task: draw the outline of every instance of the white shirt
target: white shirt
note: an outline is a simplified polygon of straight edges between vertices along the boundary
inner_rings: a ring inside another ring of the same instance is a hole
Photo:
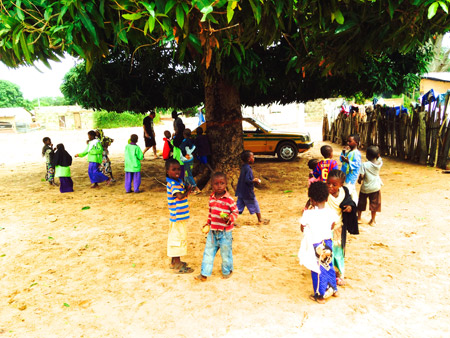
[[[368,194],[373,193],[379,191],[381,188],[382,182],[379,176],[379,173],[383,163],[381,157],[379,159],[373,162],[369,161],[363,163],[360,168],[360,174],[365,176],[361,186],[361,193]]]
[[[305,210],[300,220],[300,224],[305,226],[305,233],[309,231],[309,239],[313,244],[321,242],[322,240],[331,239],[332,237],[332,230],[331,228],[332,224],[338,221],[338,217],[334,211],[329,208],[325,208],[321,209],[316,208],[309,210]]]

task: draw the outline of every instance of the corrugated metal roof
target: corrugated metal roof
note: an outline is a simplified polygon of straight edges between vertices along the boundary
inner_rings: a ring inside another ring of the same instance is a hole
[[[18,122],[31,122],[32,120],[32,116],[28,111],[23,108],[19,107],[15,107],[13,108],[0,108],[0,118],[3,117],[15,117],[15,121]]]
[[[432,72],[422,75],[422,78],[427,79],[441,81],[446,82],[450,82],[450,72]]]
[[[15,107],[11,108],[0,108],[0,117],[13,117],[18,115],[22,115],[24,112],[31,116],[24,108],[20,107]]]

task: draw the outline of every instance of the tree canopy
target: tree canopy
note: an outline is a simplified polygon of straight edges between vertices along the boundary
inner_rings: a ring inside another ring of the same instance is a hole
[[[100,0],[74,1],[27,0],[2,2],[0,18],[0,35],[1,61],[10,66],[57,59],[65,51],[86,59],[88,72],[96,60],[102,60],[115,49],[126,50],[131,54],[138,49],[148,50],[157,46],[171,47],[178,60],[192,59],[201,64],[204,69],[214,69],[217,73],[231,77],[234,82],[240,83],[260,68],[261,59],[258,55],[258,50],[278,46],[283,42],[285,51],[280,61],[286,61],[288,68],[294,68],[306,77],[317,72],[324,76],[344,74],[362,69],[368,54],[377,56],[383,53],[405,53],[416,50],[435,34],[448,31],[450,24],[447,14],[447,1],[409,0],[396,2],[391,0],[304,1],[294,0],[243,1],[211,0],[180,0],[136,1],[126,0],[108,1]]]
[[[25,100],[19,86],[9,81],[4,80],[0,80],[0,108],[17,107],[23,107],[29,110],[31,107],[30,102]]]
[[[126,111],[144,112],[157,107],[170,107],[181,108],[192,107],[203,101],[203,92],[202,81],[194,66],[187,63],[181,64],[174,63],[171,52],[164,49],[153,49],[150,54],[139,51],[132,56],[122,51],[114,51],[100,62],[94,62],[90,72],[86,74],[86,66],[84,62],[72,68],[65,76],[60,90],[66,98],[85,107],[121,112]]]
[[[213,160],[222,163],[232,162],[238,166],[237,154],[242,150],[241,119],[240,101],[279,101],[286,102],[300,97],[312,98],[338,87],[354,86],[351,80],[371,81],[372,86],[404,84],[413,79],[394,78],[396,83],[389,83],[390,79],[364,73],[368,69],[378,69],[389,75],[393,66],[402,61],[397,71],[407,70],[409,57],[417,54],[434,35],[449,31],[448,0],[347,0],[343,1],[309,0],[161,0],[151,1],[117,0],[112,1],[98,0],[71,1],[63,0],[19,0],[0,2],[0,60],[10,66],[57,59],[65,52],[85,59],[87,72],[93,69],[94,64],[115,54],[129,59],[131,66],[141,52],[150,58],[158,49],[170,52],[177,72],[179,64],[194,65],[202,78],[207,122],[211,122],[208,134],[216,151]],[[224,142],[228,147],[219,148]]]

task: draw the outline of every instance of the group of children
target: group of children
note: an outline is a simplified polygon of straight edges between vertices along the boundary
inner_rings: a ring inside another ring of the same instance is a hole
[[[211,154],[209,142],[207,136],[203,134],[203,130],[200,126],[196,130],[196,136],[194,140],[191,139],[192,134],[191,130],[187,128],[184,128],[184,124],[178,124],[172,139],[170,131],[166,130],[164,133],[163,159],[166,161],[172,158],[178,161],[180,165],[180,176],[188,185],[192,187],[194,195],[201,192],[197,185],[192,173],[194,160],[194,155],[201,165],[207,167],[212,172],[213,172],[212,168],[208,162],[208,158]],[[178,137],[181,133],[183,137]]]
[[[361,220],[362,212],[366,210],[368,198],[371,214],[370,225],[375,225],[376,213],[381,211],[381,180],[379,175],[382,164],[379,148],[375,146],[368,147],[366,152],[367,162],[361,163],[361,154],[358,149],[359,135],[351,135],[340,157],[341,169],[333,158],[333,150],[328,144],[321,148],[322,160],[311,160],[308,164],[311,170],[309,179],[308,200],[300,220],[301,230],[304,234],[299,252],[300,263],[311,270],[314,293],[311,298],[320,303],[324,303],[326,298],[339,295],[337,286],[345,285],[345,266],[344,262],[347,233],[359,234],[358,224]],[[256,214],[259,224],[268,224],[270,220],[262,218],[260,208],[254,192],[254,186],[262,182],[254,177],[251,166],[254,162],[254,154],[248,150],[241,154],[242,166],[236,190],[237,203],[227,191],[227,176],[221,172],[213,173],[211,177],[212,193],[209,197],[209,213],[207,221],[202,230],[207,236],[200,273],[195,279],[205,282],[212,273],[214,257],[220,249],[222,259],[222,278],[228,278],[233,274],[232,232],[238,216],[247,208],[251,214]],[[186,222],[189,218],[188,195],[199,191],[192,176],[193,157],[195,149],[200,163],[208,166],[209,144],[201,128],[197,128],[197,138],[193,142],[190,129],[183,129],[183,140],[179,138],[177,130],[172,139],[169,131],[165,131],[163,158],[165,163],[168,203],[170,218],[167,248],[167,253],[171,260],[170,267],[178,274],[190,273],[194,271],[186,262],[181,261],[181,257],[187,254],[187,235]],[[113,180],[111,166],[104,166],[109,162],[107,149],[113,140],[105,137],[101,131],[96,132],[91,130],[88,134],[87,148],[74,157],[88,156],[89,166],[88,172],[93,188],[105,180],[108,184]],[[46,160],[46,180],[55,185],[54,177],[60,177],[60,192],[74,191],[70,173],[72,158],[60,143],[54,149],[49,137],[45,137],[42,153]],[[135,193],[140,193],[142,151],[137,144],[138,136],[133,133],[125,149],[125,189],[127,193],[131,192],[132,184]],[[361,184],[359,199],[356,193],[356,180]],[[109,168],[110,177],[105,176],[104,168]]]
[[[108,156],[109,154],[108,148],[114,140],[104,135],[102,129],[97,129],[96,131],[92,130],[88,132],[87,148],[84,151],[75,155],[75,157],[83,157],[87,155],[89,164],[88,173],[91,183],[91,188],[96,188],[100,182],[106,181],[107,184],[114,181],[112,172],[111,163]],[[42,150],[42,154],[45,158],[46,162],[46,174],[45,179],[51,185],[58,185],[54,179],[58,176],[60,183],[60,193],[73,192],[73,182],[71,178],[71,174],[70,167],[72,163],[72,157],[65,149],[64,144],[58,144],[54,149],[50,137],[43,137],[44,146]]]
[[[333,150],[330,146],[326,145],[321,148],[322,160],[312,160],[307,163],[311,170],[309,181],[308,195],[309,199],[300,220],[301,230],[304,234],[299,252],[300,263],[311,271],[314,293],[311,298],[321,304],[325,303],[325,299],[331,296],[339,296],[337,285],[345,285],[345,268],[344,261],[347,231],[351,234],[359,234],[358,224],[361,220],[362,212],[366,210],[368,198],[371,215],[370,225],[375,225],[376,213],[381,211],[381,180],[379,174],[382,164],[379,148],[375,146],[369,146],[366,152],[367,162],[361,163],[361,154],[358,149],[359,136],[355,134],[348,137],[348,147],[344,148],[340,156],[341,170],[333,157]],[[356,181],[362,184],[358,198],[356,191]]]
[[[260,208],[254,193],[254,185],[260,184],[261,180],[253,177],[253,172],[250,166],[254,161],[254,154],[249,151],[245,151],[240,155],[243,163],[236,191],[237,204],[227,190],[227,176],[221,172],[212,173],[211,180],[212,193],[209,198],[209,215],[206,223],[202,228],[203,233],[207,234],[200,274],[195,277],[198,281],[205,281],[212,273],[214,259],[219,249],[222,259],[222,277],[226,279],[232,275],[233,271],[232,240],[232,231],[235,225],[238,214],[242,214],[246,206],[251,214],[257,214],[258,224],[268,224],[270,220],[262,218]],[[167,253],[171,260],[170,267],[180,274],[189,273],[195,271],[187,263],[181,261],[181,256],[187,255],[187,238],[186,221],[189,217],[188,195],[193,191],[192,185],[186,184],[181,177],[181,166],[178,160],[170,157],[166,162],[167,195],[170,218],[167,248]]]
[[[50,138],[45,136],[43,139],[44,146],[42,150],[42,154],[46,160],[46,173],[45,177],[46,181],[48,181],[50,185],[59,185],[54,181],[55,177],[59,177],[60,185],[59,183],[61,193],[69,192],[73,192],[73,182],[71,176],[70,167],[72,163],[72,158],[65,148],[63,144],[59,144],[54,148]]]

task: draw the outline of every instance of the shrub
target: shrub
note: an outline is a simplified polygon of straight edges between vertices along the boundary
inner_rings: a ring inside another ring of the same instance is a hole
[[[105,110],[99,110],[94,113],[94,128],[104,129],[126,127],[133,127],[142,126],[143,120],[148,114],[143,114],[126,111],[127,112],[120,113],[114,112],[116,111],[109,112]],[[160,122],[160,116],[157,112],[153,122],[156,124]]]

